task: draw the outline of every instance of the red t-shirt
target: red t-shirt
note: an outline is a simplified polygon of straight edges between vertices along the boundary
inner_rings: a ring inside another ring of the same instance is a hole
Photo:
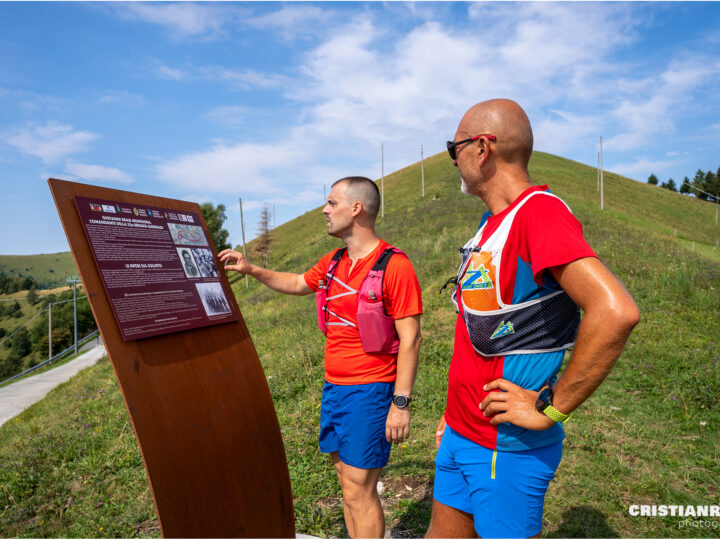
[[[531,431],[509,424],[491,425],[478,406],[488,393],[482,389],[485,384],[500,377],[525,388],[537,391],[559,371],[563,357],[563,351],[485,357],[475,353],[463,317],[459,315],[456,324],[454,350],[449,372],[448,397],[445,419],[452,429],[477,443],[490,448],[513,451],[539,447],[562,439],[563,433],[559,423],[546,431]],[[532,197],[518,210],[501,255],[499,283],[502,301],[506,304],[517,304],[549,294],[561,289],[547,268],[567,264],[581,258],[597,256],[583,238],[582,226],[561,200],[550,196],[539,195]],[[525,191],[508,208],[494,216],[486,214],[487,222],[480,241],[481,245],[497,230],[504,217],[533,191],[548,191],[548,186],[535,186]],[[488,274],[495,280],[494,269]]]
[[[339,316],[353,323],[356,327],[333,325],[328,325],[325,349],[325,378],[330,383],[344,385],[384,382],[394,382],[396,378],[396,355],[384,354],[368,354],[363,350],[357,325],[358,294],[350,294],[330,301],[328,307]],[[421,289],[412,265],[405,254],[394,253],[391,257],[385,270],[383,282],[383,298],[387,315],[396,320],[422,313]],[[357,291],[382,252],[390,245],[381,239],[378,246],[366,256],[356,261],[354,267],[350,271],[351,261],[346,251],[339,262],[334,276]],[[335,249],[321,258],[319,262],[304,274],[305,282],[313,291],[317,291],[319,279],[325,281],[328,267]],[[333,279],[328,290],[329,297],[348,291]],[[328,321],[337,321],[331,314]]]

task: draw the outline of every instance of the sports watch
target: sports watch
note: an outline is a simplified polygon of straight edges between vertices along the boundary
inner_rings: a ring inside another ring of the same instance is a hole
[[[398,394],[393,396],[392,403],[398,408],[402,409],[408,407],[411,400],[408,396],[402,394]]]
[[[553,391],[551,387],[548,387],[543,390],[539,394],[535,405],[537,410],[556,422],[561,422],[563,423],[569,419],[571,415],[562,413],[553,407]]]

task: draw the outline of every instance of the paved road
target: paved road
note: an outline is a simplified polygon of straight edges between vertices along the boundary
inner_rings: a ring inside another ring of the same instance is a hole
[[[83,369],[94,364],[107,353],[103,344],[94,347],[74,360],[49,371],[23,379],[0,389],[0,425],[15,417],[33,404],[42,399],[55,387],[71,378]],[[308,539],[315,539],[319,537],[298,533],[295,538]]]
[[[46,372],[31,376],[8,385],[0,389],[0,425],[15,417],[33,404],[42,399],[54,388],[60,384],[67,381],[83,369],[94,364],[106,354],[103,344],[94,347],[74,360]]]

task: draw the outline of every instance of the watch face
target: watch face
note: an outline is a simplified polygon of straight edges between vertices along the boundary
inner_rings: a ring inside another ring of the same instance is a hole
[[[393,397],[393,403],[399,408],[403,408],[407,406],[409,401],[407,397],[403,395],[397,395]]]

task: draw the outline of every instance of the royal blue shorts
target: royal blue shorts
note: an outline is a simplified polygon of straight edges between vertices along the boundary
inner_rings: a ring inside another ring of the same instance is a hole
[[[446,426],[436,460],[434,498],[441,503],[473,515],[475,531],[483,538],[528,538],[541,533],[544,499],[549,483],[553,477],[562,457],[562,441],[538,448],[521,451],[495,451],[475,443]]]
[[[335,385],[326,381],[323,391],[321,410],[321,424],[319,442],[321,452],[328,453],[337,451],[339,459],[344,463],[359,468],[367,469],[383,467],[387,464],[392,446],[386,439],[385,431],[387,416],[393,398],[394,383],[375,383],[356,385]]]

